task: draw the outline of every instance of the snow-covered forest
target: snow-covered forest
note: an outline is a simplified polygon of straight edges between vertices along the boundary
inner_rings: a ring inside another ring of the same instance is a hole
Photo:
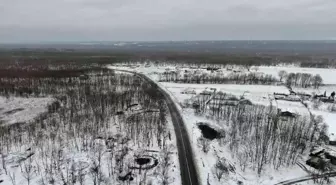
[[[35,100],[47,99],[45,110],[30,119],[25,119],[22,123],[9,120],[2,120],[0,130],[0,142],[1,164],[0,171],[2,184],[11,185],[60,184],[73,185],[78,184],[82,185],[87,184],[101,185],[108,184],[179,184],[179,172],[174,134],[172,130],[167,106],[155,88],[139,77],[126,73],[118,73],[108,69],[86,67],[77,69],[26,69],[2,69],[10,74],[17,73],[13,76],[2,73],[0,80],[0,95],[5,103],[12,106],[13,110],[6,112],[7,116],[13,114],[13,118],[21,116],[23,111],[33,110],[21,103],[31,104]]]

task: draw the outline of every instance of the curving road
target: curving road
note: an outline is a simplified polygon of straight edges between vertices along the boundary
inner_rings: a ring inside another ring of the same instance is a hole
[[[193,155],[191,146],[188,134],[182,117],[176,105],[167,92],[161,88],[151,79],[143,74],[124,70],[119,70],[115,69],[115,70],[125,72],[132,73],[144,79],[149,83],[158,89],[163,95],[168,106],[174,127],[175,133],[176,135],[178,152],[181,176],[182,185],[199,185],[198,175],[195,164],[193,160]]]

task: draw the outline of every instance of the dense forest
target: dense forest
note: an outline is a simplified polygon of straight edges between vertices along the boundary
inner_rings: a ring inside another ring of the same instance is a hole
[[[236,53],[228,52],[193,52],[171,51],[158,51],[154,52],[150,50],[146,51],[133,51],[113,49],[98,50],[94,49],[82,50],[70,49],[65,47],[64,49],[42,48],[0,49],[0,63],[12,64],[14,63],[22,65],[27,64],[49,65],[56,64],[82,64],[95,64],[99,65],[104,64],[109,64],[118,62],[133,61],[139,62],[156,61],[159,63],[163,63],[167,62],[173,65],[182,63],[198,65],[205,63],[215,65],[237,65],[258,66],[262,65],[267,66],[272,66],[280,64],[295,64],[301,67],[334,68],[335,66],[336,56],[328,54],[310,53],[303,53],[301,54],[288,52],[286,53],[274,53],[270,52],[260,53],[254,53],[243,51]]]

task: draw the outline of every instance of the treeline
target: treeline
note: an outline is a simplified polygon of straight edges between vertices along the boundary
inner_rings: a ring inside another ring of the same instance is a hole
[[[290,74],[286,75],[286,80],[285,82],[287,86],[292,87],[298,87],[307,88],[312,87],[316,89],[323,85],[323,81],[322,77],[318,74],[314,75],[307,73],[288,73]]]
[[[178,75],[180,74],[174,72],[170,73],[165,72],[160,74],[159,81],[164,82],[186,83],[205,84],[248,84],[273,85],[278,83],[278,80],[276,78],[269,74],[264,74],[252,72],[248,73],[231,73],[227,75],[220,74],[216,75],[208,74],[205,73],[201,75],[195,74],[190,74]]]
[[[43,69],[58,68],[69,69],[90,68],[93,66],[102,66],[119,62],[127,61],[131,59],[131,55],[125,54],[121,54],[115,53],[111,55],[102,55],[99,53],[94,54],[86,52],[85,53],[71,52],[42,52],[38,51],[34,52],[0,52],[0,59],[1,69],[7,68],[30,69]]]
[[[336,59],[335,56],[317,56],[313,57],[309,55],[296,55],[276,53],[262,54],[257,55],[254,53],[242,52],[238,54],[222,53],[210,53],[212,54],[189,52],[190,53],[166,52],[167,53],[161,52],[162,53],[156,52],[155,54],[151,53],[143,54],[142,56],[143,61],[149,61],[147,60],[158,61],[161,63],[166,63],[179,65],[182,63],[190,65],[208,64],[211,65],[233,65],[256,66],[275,66],[279,64],[296,64],[302,67],[326,68],[335,67],[335,63]],[[137,58],[137,60],[135,56],[134,61],[141,61],[141,58]]]
[[[92,64],[102,65],[132,61],[144,63],[149,61],[153,61],[158,63],[181,64],[181,63],[193,65],[205,64],[214,65],[235,65],[258,66],[274,66],[280,64],[296,64],[302,67],[324,68],[335,67],[336,56],[312,56],[307,54],[297,55],[293,55],[289,53],[265,53],[256,55],[255,52],[250,53],[242,51],[238,53],[219,53],[215,52],[211,53],[195,52],[184,52],[178,51],[172,52],[158,51],[154,52],[150,50],[146,51],[121,51],[117,50],[113,51],[105,50],[89,50],[85,51],[66,49],[62,51],[51,48],[52,52],[48,49],[11,50],[0,50],[0,64],[15,65],[23,67],[42,65],[44,66],[53,65],[77,65],[77,67],[85,65],[94,65]]]
[[[97,67],[96,68],[82,69],[40,69],[36,70],[26,69],[19,69],[15,68],[9,69],[0,69],[0,78],[59,78],[74,77],[78,77],[82,75],[87,75],[87,73],[104,72],[108,72],[108,69],[104,69]]]
[[[114,72],[110,70],[96,67],[98,68],[84,69],[69,69],[65,70],[61,69],[49,70],[41,69],[43,70],[29,70],[7,69],[0,69],[0,91],[2,95],[7,96],[26,96],[37,97],[49,95],[54,95],[60,90],[66,91],[69,85],[75,85],[79,83],[79,82],[93,84],[95,83],[94,79],[100,79],[93,77],[98,77],[103,75],[108,76],[113,76]],[[60,89],[51,88],[49,87],[57,85]]]

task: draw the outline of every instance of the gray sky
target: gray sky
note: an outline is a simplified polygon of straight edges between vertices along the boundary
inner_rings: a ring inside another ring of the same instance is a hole
[[[29,42],[52,41],[123,41],[188,40],[208,40],[263,39],[336,39],[336,0],[0,0],[0,42]]]

